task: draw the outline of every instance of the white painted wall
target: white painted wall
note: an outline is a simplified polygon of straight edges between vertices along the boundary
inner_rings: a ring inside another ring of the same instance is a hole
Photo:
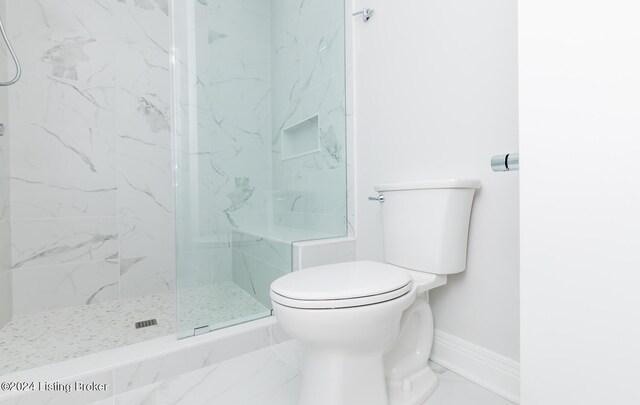
[[[639,404],[640,400],[638,384],[640,357],[640,258],[637,253],[640,242],[640,191],[638,187],[640,168],[640,62],[640,2],[628,0],[614,0],[606,2],[566,0],[520,0],[520,45],[521,170],[522,310],[522,401],[523,405],[590,404]]]
[[[511,359],[519,358],[518,185],[518,173],[493,174],[489,165],[491,155],[517,151],[517,8],[514,0],[442,0],[393,2],[378,0],[357,0],[353,8],[372,7],[377,13],[369,23],[355,22],[355,87],[357,208],[357,238],[359,259],[383,260],[382,249],[383,238],[378,203],[366,201],[366,197],[373,194],[373,185],[384,182],[437,178],[478,178],[483,182],[473,208],[467,272],[449,278],[449,283],[432,294],[436,328]]]

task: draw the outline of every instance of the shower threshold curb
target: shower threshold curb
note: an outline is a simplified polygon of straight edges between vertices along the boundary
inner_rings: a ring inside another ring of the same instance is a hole
[[[0,392],[0,405],[14,404],[17,399],[22,400],[28,397],[28,403],[44,401],[48,404],[64,404],[85,403],[109,398],[113,396],[182,374],[199,369],[245,354],[287,341],[290,339],[278,326],[274,316],[261,319],[218,330],[202,335],[180,340],[175,335],[162,337],[143,342],[28,370],[0,376],[0,381],[11,384],[38,383],[58,383],[65,384],[86,383],[106,384],[106,389],[102,391],[83,392],[45,391],[17,390]]]

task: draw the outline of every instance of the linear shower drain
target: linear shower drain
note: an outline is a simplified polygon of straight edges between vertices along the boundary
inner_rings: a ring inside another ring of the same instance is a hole
[[[146,327],[153,326],[157,325],[157,320],[155,319],[150,319],[152,320],[148,320],[137,322],[135,324],[136,329],[144,328]]]

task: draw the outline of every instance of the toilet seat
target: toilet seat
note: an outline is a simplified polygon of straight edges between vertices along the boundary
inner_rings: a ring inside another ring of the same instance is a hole
[[[329,309],[354,307],[377,304],[396,299],[410,292],[413,285],[412,278],[407,270],[393,265],[367,261],[357,261],[316,267],[291,273],[278,279],[272,283],[270,293],[272,300],[282,305],[294,308],[309,309]]]

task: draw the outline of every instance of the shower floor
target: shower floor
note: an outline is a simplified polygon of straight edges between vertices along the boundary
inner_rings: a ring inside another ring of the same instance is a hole
[[[15,316],[12,321],[0,330],[0,375],[45,365],[144,341],[176,333],[175,294],[166,293],[83,306],[73,307],[25,315]],[[231,281],[209,286],[195,288],[181,292],[181,307],[189,309],[181,312],[181,324],[186,325],[202,325],[231,324],[237,319],[257,318],[269,314],[269,310]],[[135,329],[135,322],[156,319],[157,325],[139,329]]]

